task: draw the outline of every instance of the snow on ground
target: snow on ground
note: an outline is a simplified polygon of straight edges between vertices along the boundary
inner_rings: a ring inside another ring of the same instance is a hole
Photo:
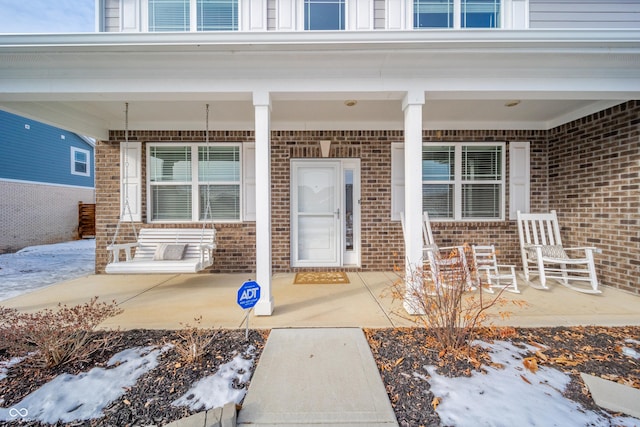
[[[0,255],[0,301],[33,291],[37,289],[63,281],[94,273],[95,255],[95,240],[90,239],[54,244],[27,247],[15,253]]]
[[[194,411],[207,410],[223,406],[229,402],[241,403],[246,393],[246,388],[235,389],[232,385],[234,381],[238,384],[245,384],[250,380],[253,366],[253,355],[255,348],[251,345],[245,354],[235,356],[233,360],[221,366],[215,374],[201,379],[192,386],[185,394],[171,404],[178,406],[187,406]]]
[[[76,420],[86,420],[101,417],[103,409],[111,402],[123,395],[126,387],[130,387],[134,385],[139,377],[157,366],[157,360],[159,355],[171,347],[167,345],[159,349],[152,347],[138,347],[125,350],[113,356],[108,363],[108,368],[94,368],[87,372],[76,375],[64,374],[58,376],[26,397],[12,408],[0,408],[0,421],[15,421],[17,417],[22,420],[35,420],[52,424],[60,421],[66,423]]]
[[[435,366],[424,366],[430,376],[425,379],[429,382],[432,393],[442,401],[436,409],[443,424],[459,427],[490,426],[494,427],[529,426],[617,426],[640,427],[640,420],[629,417],[617,417],[611,420],[598,413],[584,409],[581,405],[563,397],[562,392],[570,381],[570,377],[561,371],[548,367],[539,367],[535,373],[525,368],[523,362],[523,356],[528,349],[521,349],[508,342],[497,341],[493,344],[479,343],[491,349],[492,361],[502,367],[485,367],[486,373],[474,372],[471,377],[450,378],[437,374]],[[423,377],[420,373],[416,373],[416,377]]]

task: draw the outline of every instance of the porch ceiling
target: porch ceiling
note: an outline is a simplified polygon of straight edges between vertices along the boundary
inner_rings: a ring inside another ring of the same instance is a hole
[[[551,31],[445,32],[272,33],[228,34],[117,34],[0,36],[0,108],[89,136],[105,139],[109,129],[124,129],[124,102],[130,102],[129,129],[204,129],[204,104],[211,104],[210,129],[254,129],[253,92],[270,92],[272,104],[271,129],[403,129],[402,99],[407,91],[424,91],[426,100],[423,112],[425,129],[547,129],[630,99],[640,99],[640,31],[571,32]],[[346,106],[346,100],[356,101],[354,106]],[[505,106],[513,101],[520,101],[513,107]]]

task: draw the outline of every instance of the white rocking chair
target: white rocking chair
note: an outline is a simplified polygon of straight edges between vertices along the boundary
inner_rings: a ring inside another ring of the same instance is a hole
[[[436,291],[442,286],[451,287],[456,286],[460,281],[464,281],[467,290],[475,290],[471,277],[471,271],[468,264],[464,246],[440,247],[435,243],[430,224],[428,213],[424,211],[422,224],[423,246],[423,259],[429,266],[430,276]],[[401,212],[401,218],[403,233],[405,232],[404,223],[404,214]]]
[[[562,244],[556,211],[552,209],[551,213],[525,213],[517,212],[517,218],[522,260],[525,277],[531,287],[542,289],[547,289],[547,279],[555,279],[565,286],[579,292],[595,294],[601,293],[598,286],[594,260],[594,253],[601,253],[596,247],[565,248]],[[538,275],[540,286],[531,283],[531,275]],[[574,282],[587,282],[588,287],[577,287]],[[570,257],[568,253],[577,253],[583,256],[575,257]]]
[[[472,248],[475,266],[477,271],[478,279],[478,286],[482,287],[482,277],[481,273],[485,272],[486,282],[488,286],[487,292],[493,293],[493,288],[504,288],[504,290],[515,293],[520,293],[517,286],[517,280],[514,265],[505,265],[497,263],[495,245],[482,246],[473,244]]]

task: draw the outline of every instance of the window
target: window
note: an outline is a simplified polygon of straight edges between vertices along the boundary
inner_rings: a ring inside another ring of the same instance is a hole
[[[241,180],[241,152],[239,144],[217,144],[208,146],[195,144],[172,145],[162,144],[151,144],[148,151],[149,201],[149,217],[151,221],[199,221],[208,220],[233,221],[240,220]]]
[[[149,32],[163,32],[186,31],[190,30],[190,0],[149,0]]]
[[[426,144],[423,148],[422,160],[423,200],[423,210],[428,211],[432,218],[463,220],[504,219],[504,165],[505,161],[504,144],[480,144]]]
[[[86,176],[90,176],[90,151],[74,147],[71,147],[71,174],[76,175]]]
[[[238,30],[238,4],[237,0],[197,0],[197,31],[233,31]]]
[[[170,32],[203,31],[233,31],[238,30],[238,0],[148,0],[149,21],[148,26],[150,32]]]
[[[345,30],[345,0],[304,0],[304,26],[305,30]]]
[[[413,6],[414,28],[497,28],[501,26],[501,0],[413,0]]]
[[[449,28],[453,27],[453,0],[414,0],[414,28]]]
[[[499,27],[500,11],[500,0],[461,0],[461,28],[495,28]]]

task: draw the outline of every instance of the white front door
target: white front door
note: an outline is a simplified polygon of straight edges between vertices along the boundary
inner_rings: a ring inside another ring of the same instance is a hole
[[[354,227],[353,197],[354,177],[354,169],[352,165],[345,169],[341,160],[292,160],[291,165],[291,255],[293,267],[335,267],[357,263],[359,242],[358,229],[360,221],[355,221],[358,227]],[[357,196],[359,201],[359,170],[357,170],[358,186]],[[359,206],[355,216],[359,218]]]

